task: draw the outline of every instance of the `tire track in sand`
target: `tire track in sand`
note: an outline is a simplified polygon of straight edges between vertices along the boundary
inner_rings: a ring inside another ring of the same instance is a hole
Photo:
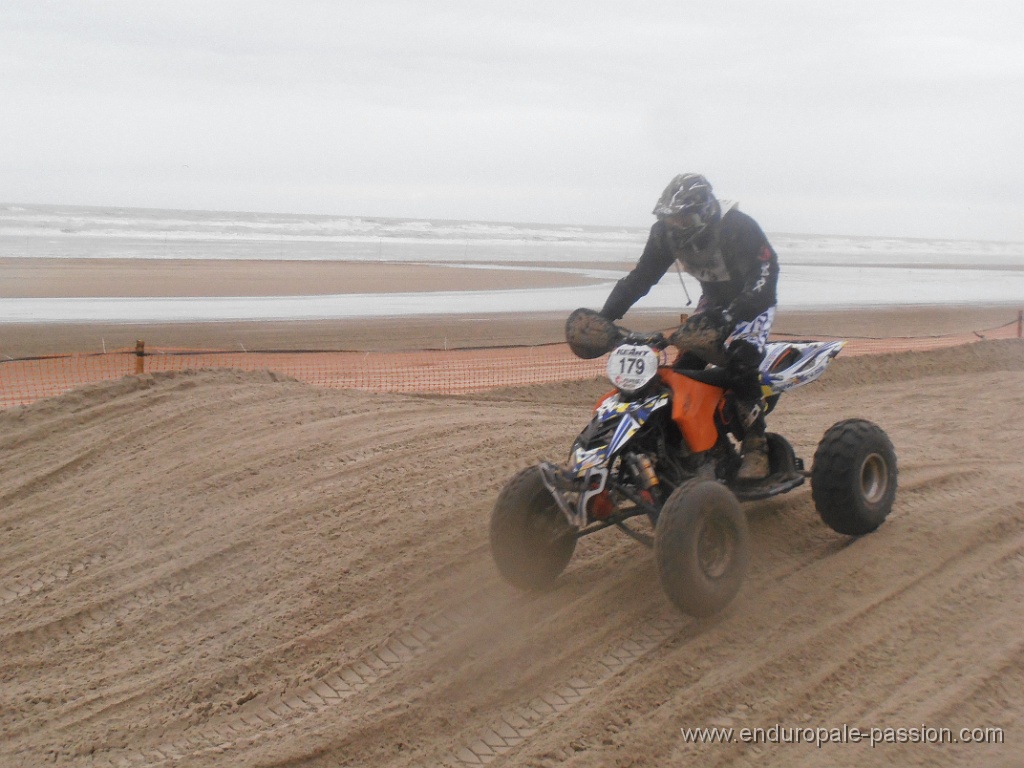
[[[20,599],[41,591],[50,586],[66,582],[75,577],[83,575],[92,567],[102,564],[112,554],[109,552],[98,552],[66,565],[62,565],[52,568],[20,581],[16,580],[0,588],[0,606],[4,606]]]
[[[92,764],[130,768],[149,768],[173,763],[192,756],[225,754],[238,747],[249,745],[333,708],[367,689],[436,646],[473,620],[478,606],[489,601],[487,593],[480,593],[468,606],[445,611],[394,633],[390,638],[364,654],[361,658],[307,684],[278,693],[259,696],[243,703],[239,711],[197,727],[184,736],[163,741],[142,749],[114,750],[94,754]]]
[[[677,618],[661,618],[633,632],[622,644],[615,647],[594,663],[594,673],[585,677],[575,677],[538,695],[521,705],[503,712],[486,727],[465,743],[443,752],[425,763],[414,763],[417,768],[485,765],[522,745],[543,727],[569,711],[597,688],[629,668],[635,663],[685,629],[690,621],[681,616]]]
[[[968,642],[975,635],[974,612],[984,615],[983,600],[997,602],[1001,593],[990,594],[992,583],[1018,584],[1024,557],[1023,504],[1005,499],[995,514],[963,534],[954,549],[934,552],[921,570],[904,572],[900,578],[882,580],[887,586],[877,590],[846,586],[863,565],[862,558],[848,557],[830,574],[797,575],[798,583],[763,589],[758,608],[749,615],[735,615],[722,626],[732,632],[757,639],[766,652],[757,656],[737,655],[721,648],[721,633],[715,630],[669,652],[659,663],[701,658],[704,668],[699,674],[655,681],[649,672],[624,679],[613,693],[632,702],[633,733],[615,739],[617,754],[642,754],[642,764],[684,764],[731,765],[740,756],[739,745],[709,755],[696,745],[672,745],[653,752],[643,745],[655,733],[676,731],[680,722],[697,724],[762,725],[748,718],[771,717],[767,723],[864,722],[866,702],[857,700],[857,711],[830,708],[828,702],[846,703],[846,693],[867,686],[880,674],[890,680],[896,703],[919,702],[914,722],[934,720],[934,701],[906,693],[903,678],[928,673],[929,655],[919,671],[904,669],[892,646],[904,634],[951,619],[948,603],[973,606],[948,627]],[[800,590],[810,578],[827,586],[806,609],[816,619],[803,627],[792,620],[779,623],[780,607],[790,589]],[[1000,668],[1007,659],[1019,658],[1020,640],[1009,641],[999,631],[1009,625],[997,617],[981,633],[986,640],[978,645],[992,651],[981,671]],[[579,726],[566,734],[549,734],[543,755],[546,766],[572,759]],[[803,763],[779,753],[780,765],[821,765],[812,758]],[[607,696],[601,711],[616,718],[615,700]],[[958,656],[959,642],[955,649],[946,647],[947,661]],[[958,679],[956,667],[945,666],[947,678]],[[871,708],[866,719],[878,722],[879,715]],[[636,707],[639,690],[648,706]],[[968,680],[956,683],[962,691],[973,685]],[[751,703],[738,712],[736,702]],[[893,709],[882,703],[883,714]],[[551,748],[562,737],[561,747]]]
[[[998,569],[1009,559],[1018,559],[1024,548],[1024,539],[1018,535],[1005,539],[1000,534],[1017,532],[1017,527],[1004,521],[991,521],[961,543],[964,549],[870,600],[852,613],[835,616],[823,626],[799,633],[794,641],[797,651],[789,643],[781,653],[771,653],[750,665],[725,663],[712,667],[708,673],[683,684],[682,690],[689,690],[697,700],[721,697],[721,693],[759,674],[773,663],[785,666],[790,660],[812,651],[822,634],[834,634],[848,638],[844,642],[851,650],[836,661],[820,663],[825,675],[817,684],[824,685],[830,670],[838,670],[849,655],[861,654],[884,638],[884,628],[860,638],[863,633],[851,631],[861,616],[878,611],[902,615],[908,605],[920,604],[920,592],[933,589],[937,579],[941,582],[969,583],[974,579],[984,579],[990,569]],[[461,744],[435,754],[430,760],[412,763],[417,768],[483,766],[527,746],[530,739],[615,678],[621,678],[641,658],[656,653],[673,639],[698,639],[702,631],[701,625],[681,616],[677,620],[661,619],[633,632],[627,641],[596,662],[594,675],[575,677],[518,706],[504,711],[487,726]],[[933,495],[967,501],[974,489],[964,481],[967,475],[951,473],[933,488],[914,493],[910,508],[927,507]],[[781,580],[769,573],[759,574],[760,592],[773,591],[777,582],[798,574],[810,563],[794,568],[782,568]],[[578,750],[572,741],[557,750],[544,752],[545,765],[570,760]],[[813,562],[823,562],[836,554],[829,550]],[[1019,510],[1019,504],[1009,502],[1006,511]],[[718,680],[718,684],[709,684],[708,679]],[[950,571],[953,562],[959,567]]]

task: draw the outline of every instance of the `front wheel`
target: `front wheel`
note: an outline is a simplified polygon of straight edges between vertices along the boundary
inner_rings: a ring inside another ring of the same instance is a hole
[[[734,494],[726,487],[714,481],[692,481],[678,488],[667,500],[660,513],[655,533],[655,557],[662,587],[673,604],[683,612],[696,617],[706,617],[721,611],[730,603],[739,590],[749,568],[750,548],[747,521]]]
[[[838,533],[855,536],[870,533],[879,527],[891,511],[897,488],[897,467],[895,451],[886,433],[872,422],[860,419],[851,419],[835,423],[824,435],[815,452],[811,476],[812,496],[820,516],[827,525]]]
[[[526,590],[538,590],[550,586],[567,565],[573,554],[577,540],[574,529],[567,520],[542,480],[540,469],[535,466],[523,470],[511,478],[500,493],[491,514],[490,527],[490,540],[492,555],[500,574],[515,587]]]

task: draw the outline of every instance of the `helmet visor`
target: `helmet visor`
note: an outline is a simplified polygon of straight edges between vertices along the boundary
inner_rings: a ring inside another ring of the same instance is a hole
[[[660,217],[667,227],[681,233],[694,233],[705,227],[706,223],[702,215],[696,211],[685,211],[671,214],[671,215]]]

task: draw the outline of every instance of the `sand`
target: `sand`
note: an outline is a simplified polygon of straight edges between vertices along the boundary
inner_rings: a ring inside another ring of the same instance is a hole
[[[597,280],[542,268],[579,269],[579,264],[542,263],[534,265],[539,269],[506,269],[499,263],[492,269],[445,264],[326,261],[162,259],[102,259],[98,258],[54,259],[0,258],[0,298],[35,297],[115,297],[321,295],[407,291],[479,290],[579,285]],[[629,268],[611,264],[605,268]]]
[[[137,340],[145,340],[147,347],[243,350],[294,349],[350,350],[410,350],[551,343],[564,341],[564,315],[551,313],[497,314],[351,320],[233,322],[179,324],[14,324],[0,327],[0,358],[133,348]],[[893,336],[925,336],[980,332],[1017,323],[1018,308],[998,305],[978,307],[924,307],[863,309],[826,312],[781,310],[773,327],[775,331],[801,337],[887,338]],[[679,321],[676,313],[631,311],[621,322],[638,330],[667,329]]]
[[[148,375],[93,385],[0,415],[0,766],[406,766],[451,765],[546,766],[761,765],[765,766],[1018,765],[1024,730],[1024,424],[1024,346],[1010,339],[924,353],[837,359],[821,381],[786,395],[769,421],[809,463],[823,430],[843,417],[867,417],[887,429],[899,455],[900,489],[891,518],[876,532],[856,540],[833,533],[819,520],[807,487],[771,501],[744,505],[755,545],[752,572],[732,607],[716,619],[699,622],[678,615],[660,591],[650,552],[613,530],[585,538],[553,591],[521,595],[498,578],[486,544],[488,513],[501,486],[521,467],[562,457],[608,382],[601,380],[461,397],[419,397],[318,389],[271,374],[224,371]],[[466,339],[542,338],[561,331],[555,317],[503,318],[475,324],[394,322],[379,326],[160,326],[169,340],[254,338],[276,343],[317,332],[376,344],[398,332],[419,340],[460,327]],[[1000,728],[1002,744],[691,744],[679,730],[699,727],[840,729],[857,728]],[[978,328],[1009,316],[1007,307],[966,312],[950,309],[782,316],[793,330],[873,334]],[[20,344],[74,342],[108,329],[20,328]]]
[[[424,265],[357,262],[76,259],[0,259],[0,300],[5,297],[298,295],[421,290],[475,290],[563,285],[567,290],[591,281],[578,275],[553,272],[466,269],[453,265]],[[0,358],[133,348],[139,339],[149,347],[248,350],[262,349],[397,350],[548,343],[563,340],[564,314],[491,314],[361,320],[118,324],[32,323],[0,325]],[[992,305],[861,309],[832,312],[780,310],[774,330],[804,336],[873,336],[953,334],[988,329],[1016,321],[1019,307]],[[667,328],[678,322],[678,313],[634,310],[623,321],[638,329]],[[629,269],[629,264],[601,264],[602,268]],[[536,267],[580,267],[552,262]]]

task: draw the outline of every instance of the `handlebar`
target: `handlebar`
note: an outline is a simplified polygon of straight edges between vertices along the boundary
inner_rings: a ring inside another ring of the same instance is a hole
[[[667,337],[660,331],[648,333],[635,332],[615,325],[620,337],[618,344],[628,343],[648,345],[660,352],[671,346],[675,347],[681,352],[691,352],[715,366],[722,366],[728,364],[728,356],[722,348],[722,340],[714,335],[699,331],[693,332],[683,331],[681,327]]]
[[[670,344],[668,340],[662,332],[658,331],[651,333],[644,333],[632,331],[618,326],[616,326],[620,333],[621,339],[620,343],[642,344],[650,346],[658,351],[666,349]]]

